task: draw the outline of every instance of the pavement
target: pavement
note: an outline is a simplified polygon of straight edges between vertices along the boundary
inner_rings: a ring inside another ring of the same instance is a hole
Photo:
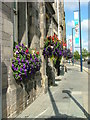
[[[67,72],[63,75],[61,75],[55,78],[55,85],[50,87],[49,88],[47,93],[46,94],[42,94],[29,106],[18,116],[16,117],[19,118],[34,118],[32,119],[41,118],[45,118],[43,119],[48,120],[48,118],[58,118],[62,120],[62,118],[66,118],[64,119],[66,120],[70,118],[70,120],[74,120],[73,119],[77,120],[77,118],[81,118],[79,119],[82,120],[84,118],[86,118],[88,120],[90,119],[90,117],[88,113],[89,112],[88,109],[88,76],[87,72],[83,71],[84,72],[80,72],[80,68],[76,66],[73,66],[69,64],[66,64],[67,68]]]
[[[82,65],[86,68],[90,68],[90,63],[89,65],[87,61],[82,61]],[[80,61],[74,61],[74,63],[80,65]]]
[[[90,65],[85,65],[86,63],[87,62],[83,63],[82,69],[89,74],[90,74]],[[80,68],[80,63],[74,63],[74,66],[76,66]],[[70,63],[71,65],[73,64],[71,63]]]

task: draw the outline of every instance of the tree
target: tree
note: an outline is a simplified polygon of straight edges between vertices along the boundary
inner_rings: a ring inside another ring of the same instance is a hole
[[[74,59],[78,60],[79,58],[80,60],[80,56],[78,51],[75,51],[74,54]]]
[[[84,58],[88,56],[88,51],[84,48],[83,47],[82,54],[82,58]]]
[[[90,52],[88,52],[88,57],[90,57]]]

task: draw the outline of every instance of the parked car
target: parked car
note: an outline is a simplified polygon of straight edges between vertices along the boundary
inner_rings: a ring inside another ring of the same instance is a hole
[[[90,64],[90,57],[87,61],[87,64]]]

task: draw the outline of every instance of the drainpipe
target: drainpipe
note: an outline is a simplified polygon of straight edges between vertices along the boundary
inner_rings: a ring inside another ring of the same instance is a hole
[[[58,0],[57,1],[57,13],[58,25],[58,37],[60,41],[60,37],[59,26],[59,11]]]
[[[28,18],[27,14],[28,10],[28,2],[26,2],[26,44],[28,47]]]
[[[17,4],[18,6],[17,1],[18,0],[15,0],[14,3],[13,11],[14,13],[14,19],[13,32],[13,44],[14,46],[14,42],[18,42],[18,15],[17,14],[18,8]]]

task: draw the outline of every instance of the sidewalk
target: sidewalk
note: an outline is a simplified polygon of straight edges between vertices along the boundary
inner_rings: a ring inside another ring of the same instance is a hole
[[[89,74],[90,74],[90,69],[83,66],[83,70]],[[74,66],[76,66],[80,68],[80,65],[74,63]],[[72,65],[71,62],[70,64]]]
[[[56,117],[63,118],[86,118],[88,115],[88,74],[84,71],[81,73],[78,67],[67,64],[68,72],[63,75],[65,76],[61,76],[57,77],[55,83],[57,84],[54,86],[52,86],[48,89],[48,93],[44,94],[41,94],[29,107],[20,114],[17,118],[52,118]],[[71,90],[71,94],[70,92]]]

